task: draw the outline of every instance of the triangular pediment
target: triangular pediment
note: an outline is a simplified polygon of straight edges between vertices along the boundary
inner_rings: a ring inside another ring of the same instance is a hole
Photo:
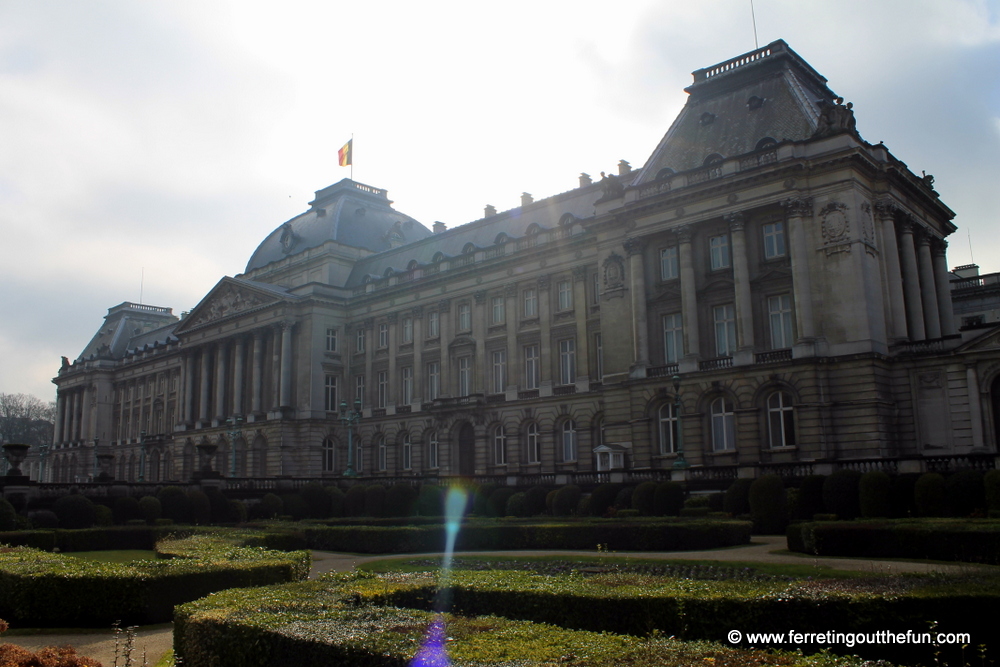
[[[974,339],[965,343],[956,350],[958,352],[973,352],[989,350],[993,351],[1000,350],[1000,325],[989,329],[983,329],[981,334]]]
[[[176,331],[179,335],[209,324],[218,322],[262,309],[283,300],[283,296],[278,293],[251,285],[247,282],[229,278],[223,278],[184,319]]]

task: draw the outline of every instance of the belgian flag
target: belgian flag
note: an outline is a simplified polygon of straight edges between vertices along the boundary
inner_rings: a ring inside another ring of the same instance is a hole
[[[352,165],[353,139],[350,139],[343,147],[339,149],[338,154],[339,166],[347,166]]]

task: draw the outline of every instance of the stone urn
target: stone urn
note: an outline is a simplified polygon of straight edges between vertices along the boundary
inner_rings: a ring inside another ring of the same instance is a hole
[[[30,445],[26,444],[9,443],[2,446],[7,460],[10,465],[10,468],[7,473],[7,477],[21,477],[23,474],[20,469],[20,465],[26,458]]]
[[[207,442],[203,442],[196,446],[199,453],[200,461],[200,471],[196,476],[202,478],[207,478],[221,475],[212,469],[212,459],[218,448],[217,444]]]

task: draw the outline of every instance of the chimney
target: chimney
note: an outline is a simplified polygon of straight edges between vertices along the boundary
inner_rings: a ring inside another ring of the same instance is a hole
[[[632,170],[630,165],[626,160],[621,160],[618,164],[618,175],[623,176],[629,174]]]
[[[581,173],[579,177],[579,187],[585,187],[591,185],[593,181],[590,175],[586,173]]]
[[[484,213],[484,217],[489,217],[497,215],[497,209],[492,205],[485,205]]]
[[[523,207],[529,205],[534,202],[532,195],[524,191],[521,195],[521,206]]]
[[[433,224],[433,233],[436,234],[443,233],[446,229],[446,224],[440,221],[435,221]]]

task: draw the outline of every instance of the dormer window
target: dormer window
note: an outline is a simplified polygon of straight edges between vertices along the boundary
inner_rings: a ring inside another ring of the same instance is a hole
[[[712,124],[716,118],[716,115],[710,112],[704,112],[700,117],[700,125],[706,126]]]
[[[751,96],[747,101],[748,110],[752,111],[761,108],[765,100],[765,99],[758,96]]]

